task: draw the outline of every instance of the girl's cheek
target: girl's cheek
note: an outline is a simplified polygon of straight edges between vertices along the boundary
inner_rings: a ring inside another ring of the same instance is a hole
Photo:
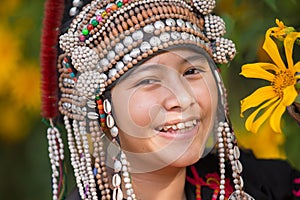
[[[155,102],[153,102],[152,98],[150,98],[145,94],[141,94],[138,92],[134,93],[129,100],[129,116],[134,124],[135,125],[141,127],[147,127],[150,125],[151,121],[151,113],[155,104]]]
[[[152,93],[146,92],[137,91],[133,94],[132,94],[128,102],[129,102],[129,116],[132,122],[135,126],[143,128],[153,128],[158,122],[159,124],[165,121],[165,112],[162,104],[164,96],[163,94],[164,90],[161,89],[151,92]]]

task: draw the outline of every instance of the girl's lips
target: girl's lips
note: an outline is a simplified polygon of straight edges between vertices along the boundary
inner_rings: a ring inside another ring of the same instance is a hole
[[[168,139],[188,139],[192,138],[197,134],[199,127],[199,122],[197,121],[198,122],[194,125],[190,127],[187,127],[183,129],[173,130],[174,129],[169,129],[165,131],[164,130],[160,131],[158,131],[158,135]]]

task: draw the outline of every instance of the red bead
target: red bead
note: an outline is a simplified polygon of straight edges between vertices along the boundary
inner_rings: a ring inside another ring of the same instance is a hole
[[[111,8],[107,8],[106,11],[107,13],[111,12]]]
[[[90,25],[87,25],[87,29],[90,31],[94,28],[92,24],[88,24]]]

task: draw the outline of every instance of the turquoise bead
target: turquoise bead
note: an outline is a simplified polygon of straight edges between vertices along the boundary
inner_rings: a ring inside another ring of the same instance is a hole
[[[94,27],[98,25],[100,23],[95,19],[94,18],[91,22],[91,23]]]

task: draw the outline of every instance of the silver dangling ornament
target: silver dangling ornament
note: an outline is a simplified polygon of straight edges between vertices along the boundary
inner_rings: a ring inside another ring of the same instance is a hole
[[[255,200],[254,198],[245,192],[243,192],[243,196],[240,195],[242,194],[238,194],[235,190],[229,197],[228,200],[242,200],[240,199],[247,200]]]

